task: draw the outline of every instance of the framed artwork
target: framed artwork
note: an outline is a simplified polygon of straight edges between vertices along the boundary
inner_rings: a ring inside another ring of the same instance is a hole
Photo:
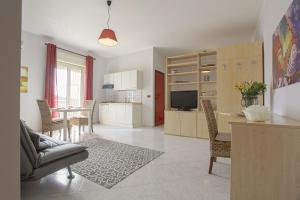
[[[274,89],[283,87],[300,82],[300,0],[294,0],[281,20],[273,35],[273,87]]]
[[[20,78],[20,92],[23,93],[27,93],[28,91],[28,67],[23,66],[21,67]]]

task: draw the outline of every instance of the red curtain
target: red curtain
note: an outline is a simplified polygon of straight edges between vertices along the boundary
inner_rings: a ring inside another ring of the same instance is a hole
[[[56,45],[47,43],[47,49],[46,68],[45,87],[45,99],[47,100],[50,107],[51,108],[56,108],[57,106],[58,101],[57,92],[56,71],[57,66],[56,53]],[[59,115],[60,114],[56,112],[52,112],[52,117],[58,117]]]
[[[86,56],[86,60],[85,77],[85,92],[84,99],[87,100],[92,100],[93,98],[93,57],[89,56]]]

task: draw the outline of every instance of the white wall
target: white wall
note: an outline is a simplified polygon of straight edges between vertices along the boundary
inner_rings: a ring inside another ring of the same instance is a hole
[[[96,104],[93,118],[94,122],[99,122],[99,116],[98,114],[99,110],[99,106],[98,106],[100,102],[104,101],[104,97],[105,97],[104,91],[102,88],[103,83],[104,79],[104,74],[108,73],[107,72],[107,61],[103,57],[94,54],[94,58],[97,59],[94,61],[93,76],[93,97],[96,101]]]
[[[86,55],[88,53],[96,58],[94,62],[94,75],[93,80],[94,86],[93,91],[94,95],[94,99],[99,103],[102,99],[102,90],[101,88],[103,80],[103,76],[106,70],[106,60],[100,56],[83,50],[66,45],[49,38],[44,37],[27,32],[22,32],[22,36],[23,46],[21,53],[21,66],[29,66],[29,82],[28,93],[22,93],[20,99],[20,111],[21,119],[25,120],[34,130],[41,130],[41,122],[39,110],[35,99],[44,99],[44,80],[45,76],[46,54],[46,49],[45,42],[51,42],[55,44],[60,47],[64,48]],[[98,106],[96,106],[96,110],[94,116],[94,121],[98,121]]]
[[[45,67],[46,49],[44,44],[45,40],[43,37],[31,34],[26,32],[22,32],[22,39],[23,43],[21,53],[21,65],[29,67],[28,76],[29,77],[28,82],[28,93],[20,93],[20,115],[21,119],[25,120],[32,128],[36,130],[40,130],[41,128],[40,113],[36,101],[38,99],[43,99],[44,95],[44,89]]]
[[[153,50],[153,61],[154,69],[159,71],[165,73],[166,69],[166,56],[161,53],[158,48],[154,47]]]
[[[265,66],[264,75],[265,81],[268,86],[272,85],[272,36],[276,28],[279,24],[283,16],[292,2],[292,0],[265,0],[261,12],[261,14],[258,26],[257,37],[264,41],[264,68]],[[265,102],[267,106],[270,106],[273,112],[286,116],[293,119],[300,120],[300,108],[299,104],[300,96],[300,82],[292,85],[285,87],[277,89],[273,91],[268,87],[268,91],[265,96]]]
[[[142,114],[142,121],[144,126],[154,126],[154,96],[153,98],[154,92],[154,80],[153,76],[154,72],[153,63],[153,47],[134,53],[118,57],[108,59],[107,65],[109,73],[134,69],[142,70],[143,76],[142,102],[143,103]]]

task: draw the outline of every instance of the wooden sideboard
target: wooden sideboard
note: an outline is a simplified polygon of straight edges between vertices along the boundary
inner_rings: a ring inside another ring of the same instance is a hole
[[[273,114],[270,121],[264,123],[252,122],[248,122],[245,118],[235,117],[231,117],[232,136],[231,169],[231,200],[296,200],[300,199],[300,122],[295,121]]]

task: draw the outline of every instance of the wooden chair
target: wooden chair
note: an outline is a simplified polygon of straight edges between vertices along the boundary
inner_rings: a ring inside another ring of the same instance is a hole
[[[201,102],[206,118],[209,132],[210,152],[209,175],[210,174],[212,173],[213,162],[216,162],[216,158],[219,157],[225,157],[229,158],[230,157],[231,147],[231,135],[228,133],[220,133],[218,132],[217,123],[214,111],[212,107],[211,102],[210,100],[202,100]]]
[[[71,125],[77,125],[79,129],[79,134],[81,130],[81,126],[87,126],[88,124],[88,112],[81,112],[81,115],[73,117],[70,120]],[[93,114],[94,112],[96,101],[94,100],[85,100],[82,107],[92,109],[91,115],[91,119],[93,119]],[[91,129],[93,133],[93,120],[91,122]]]
[[[51,110],[47,101],[45,100],[37,100],[37,101],[41,115],[42,123],[42,131],[43,135],[45,132],[50,132],[50,136],[52,137],[52,132],[56,130],[60,130],[59,131],[64,128],[64,124],[63,119],[58,118],[56,119],[52,119],[51,112]],[[71,125],[69,119],[68,122],[68,132],[70,138],[71,129]]]

